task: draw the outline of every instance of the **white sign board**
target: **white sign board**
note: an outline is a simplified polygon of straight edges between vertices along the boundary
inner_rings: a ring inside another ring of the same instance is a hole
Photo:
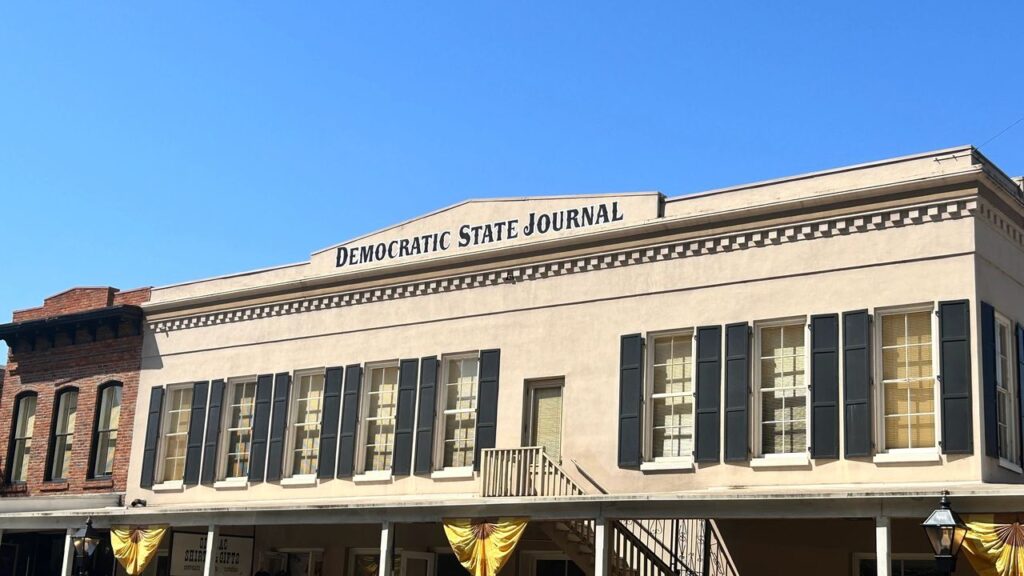
[[[213,573],[218,576],[251,576],[252,572],[253,538],[218,536],[214,549]],[[207,536],[203,534],[172,532],[170,576],[203,576],[206,551]]]

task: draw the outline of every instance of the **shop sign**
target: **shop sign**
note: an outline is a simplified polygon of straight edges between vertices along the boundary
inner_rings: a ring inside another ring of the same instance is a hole
[[[218,536],[214,547],[213,574],[220,576],[250,576],[252,571],[253,539],[244,537]],[[206,553],[207,535],[201,534],[174,532],[172,535],[170,576],[203,576]]]

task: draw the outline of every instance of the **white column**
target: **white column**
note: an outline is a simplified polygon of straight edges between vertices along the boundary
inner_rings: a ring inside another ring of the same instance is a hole
[[[62,576],[70,576],[73,570],[74,552],[73,540],[72,539],[76,529],[68,528],[66,534],[64,548],[64,556],[63,556],[61,572]]]
[[[378,576],[390,576],[393,569],[393,556],[394,536],[393,527],[389,521],[384,521],[381,525],[380,554]]]
[[[610,572],[609,567],[610,531],[607,520],[603,518],[598,518],[595,522],[595,541],[594,545],[595,561],[595,565],[594,576],[608,576]]]
[[[881,516],[876,518],[875,530],[876,544],[876,572],[877,576],[891,576],[891,540],[890,517]]]
[[[214,559],[217,547],[216,542],[218,540],[219,532],[218,526],[213,525],[209,525],[207,532],[206,547],[204,563],[204,576],[213,576],[214,572]]]

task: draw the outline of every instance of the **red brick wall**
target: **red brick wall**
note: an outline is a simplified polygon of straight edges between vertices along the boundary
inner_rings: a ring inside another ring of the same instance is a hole
[[[0,467],[5,482],[15,399],[21,392],[32,391],[38,395],[31,454],[28,465],[28,481],[23,485],[3,485],[0,496],[12,496],[125,491],[141,359],[142,337],[133,326],[120,326],[118,339],[108,326],[100,327],[94,341],[82,330],[73,345],[67,335],[58,335],[55,348],[41,338],[35,351],[26,346],[10,354],[0,390]],[[122,399],[112,478],[88,480],[98,386],[110,381],[122,382]],[[45,482],[46,462],[56,394],[70,386],[79,390],[70,471],[66,482]],[[122,303],[136,305],[148,300],[149,289],[120,293],[113,289],[88,288],[71,290],[47,299],[44,307],[15,313],[15,319],[49,317]]]

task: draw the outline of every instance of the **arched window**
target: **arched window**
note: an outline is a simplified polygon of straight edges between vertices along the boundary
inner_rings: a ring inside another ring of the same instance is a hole
[[[29,393],[19,396],[16,400],[8,462],[10,463],[8,475],[8,482],[13,483],[26,482],[34,428],[37,399],[36,394]]]
[[[110,382],[100,386],[98,393],[99,400],[93,436],[93,455],[90,470],[90,477],[107,477],[112,475],[119,424],[122,393],[122,385],[118,382]]]
[[[53,432],[51,440],[51,458],[47,480],[63,480],[69,478],[76,420],[78,389],[69,388],[58,392],[54,413]]]

